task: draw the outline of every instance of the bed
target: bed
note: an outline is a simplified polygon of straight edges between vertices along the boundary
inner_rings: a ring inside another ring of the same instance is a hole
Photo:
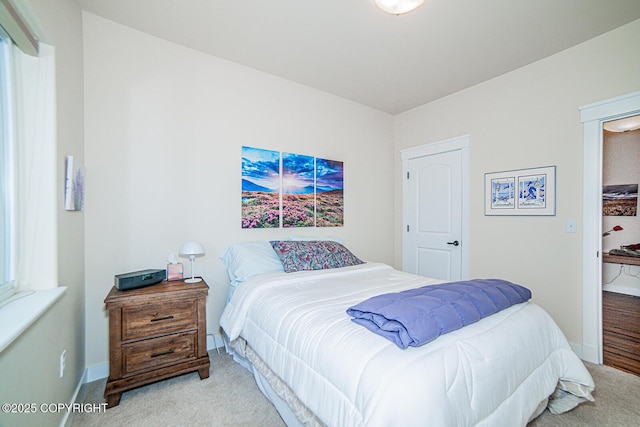
[[[338,242],[309,241],[292,246],[284,242],[284,258],[269,242],[241,242],[230,246],[221,257],[227,266],[231,282],[229,298],[220,322],[235,358],[253,372],[259,387],[274,404],[288,425],[371,426],[416,425],[453,426],[510,426],[525,425],[547,408],[553,413],[563,413],[592,398],[594,384],[590,375],[550,316],[540,307],[529,301],[512,305],[478,321],[443,335],[423,345],[401,349],[393,342],[354,322],[347,312],[350,307],[376,296],[439,284],[438,280],[398,271],[385,264],[360,261]]]

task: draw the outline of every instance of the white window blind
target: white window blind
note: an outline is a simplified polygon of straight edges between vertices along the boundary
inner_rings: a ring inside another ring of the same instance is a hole
[[[16,286],[17,248],[17,227],[16,216],[17,202],[16,197],[17,183],[16,178],[15,133],[13,107],[14,97],[12,75],[12,41],[2,27],[0,27],[0,196],[1,200],[0,217],[0,302],[10,296],[14,291]]]
[[[56,100],[55,93],[55,48],[40,42],[39,57],[28,56],[15,47],[13,59],[17,71],[15,76],[17,105],[16,112],[16,132],[18,136],[17,152],[19,169],[18,176],[18,242],[19,250],[17,272],[17,282],[19,290],[32,290],[47,289],[58,286],[57,255],[57,185],[64,185],[57,182],[56,158],[57,160],[55,113]]]
[[[39,42],[24,19],[13,0],[0,0],[0,27],[2,31],[0,39],[0,203],[0,308],[4,300],[16,291],[21,293],[15,297],[21,297],[29,293],[19,292],[54,288],[58,286],[57,263],[56,137],[55,118],[55,48]]]

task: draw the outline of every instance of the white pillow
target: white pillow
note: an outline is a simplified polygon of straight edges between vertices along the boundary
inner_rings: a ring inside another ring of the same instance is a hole
[[[252,241],[248,242],[241,242],[232,244],[225,249],[220,258],[226,266],[228,270],[230,280],[235,285],[255,275],[271,272],[284,272],[283,265],[275,251],[273,249],[269,241]]]
[[[342,244],[344,243],[342,239],[338,237],[334,236],[313,236],[297,235],[293,235],[283,240],[300,241],[334,241]]]

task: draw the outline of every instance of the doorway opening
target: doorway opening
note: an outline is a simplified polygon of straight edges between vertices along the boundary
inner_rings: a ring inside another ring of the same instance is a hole
[[[640,115],[603,123],[603,145],[602,168],[603,189],[602,234],[602,328],[603,364],[635,374],[640,376],[640,218],[638,214],[638,185],[640,178]]]
[[[583,337],[581,358],[593,363],[603,364],[602,297],[603,216],[603,190],[603,125],[607,122],[640,114],[640,92],[635,92],[630,94],[580,107],[580,115],[584,128],[584,146],[583,213],[584,229],[583,250]]]

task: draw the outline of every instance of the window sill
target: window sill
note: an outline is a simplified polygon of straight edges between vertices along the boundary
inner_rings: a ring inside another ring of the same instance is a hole
[[[12,343],[17,338],[58,300],[66,291],[67,287],[58,287],[53,289],[39,290],[31,294],[15,300],[7,304],[0,308],[0,353]]]

